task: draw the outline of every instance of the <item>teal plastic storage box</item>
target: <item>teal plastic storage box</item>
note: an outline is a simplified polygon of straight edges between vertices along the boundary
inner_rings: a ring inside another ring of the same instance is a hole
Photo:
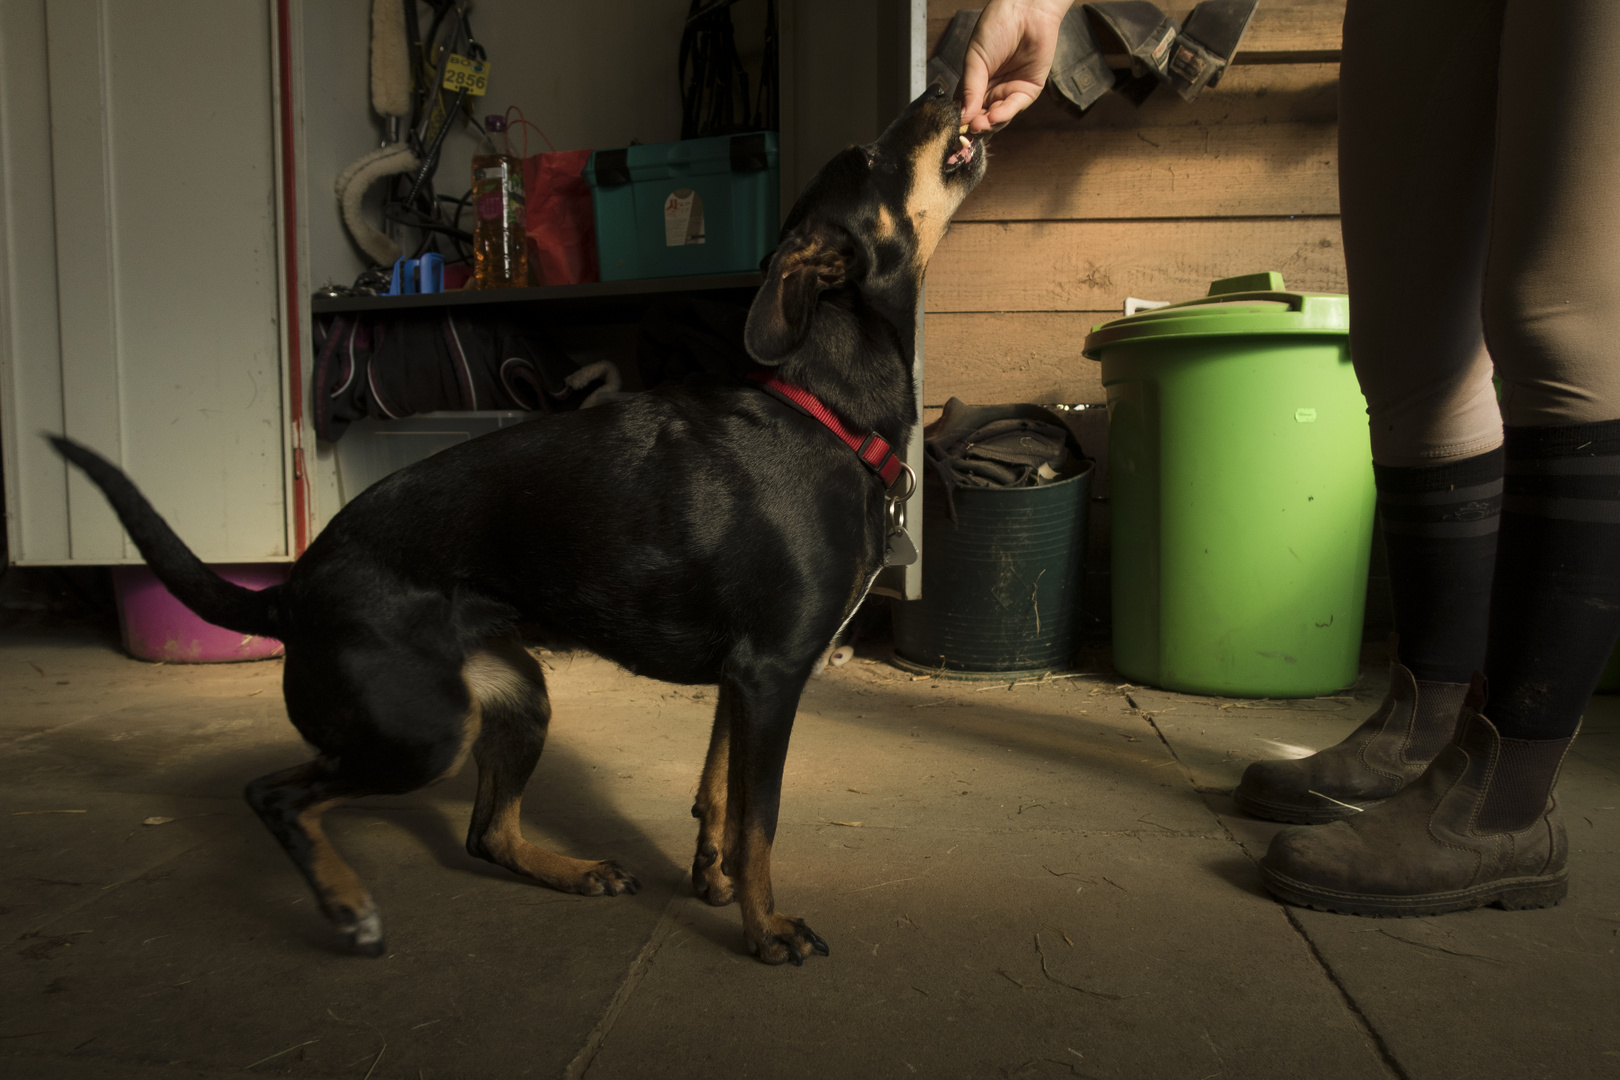
[[[772,131],[594,151],[583,172],[592,192],[602,281],[755,271],[775,244],[780,226],[778,137]]]

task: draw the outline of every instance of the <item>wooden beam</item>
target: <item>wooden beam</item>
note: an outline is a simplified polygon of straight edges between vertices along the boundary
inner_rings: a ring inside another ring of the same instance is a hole
[[[1079,355],[1082,342],[1092,326],[1120,315],[1117,310],[1108,312],[930,314],[927,321],[925,376],[922,390],[925,407],[941,407],[953,395],[971,404],[1027,402],[1076,404],[1106,401],[1100,378],[1100,365]]]
[[[956,214],[956,221],[1013,221],[1079,219],[1326,215],[1338,214],[1337,131],[1335,124],[1266,124],[1124,130],[1004,132],[991,143],[991,164],[984,180]]]
[[[1239,66],[1229,70],[1217,87],[1205,90],[1193,103],[1185,102],[1173,93],[1156,92],[1139,106],[1120,94],[1105,94],[1081,117],[1058,93],[1044,93],[1010,124],[1005,135],[1023,133],[1036,128],[1050,128],[1071,132],[1084,132],[1102,128],[1134,129],[1179,126],[1217,126],[1225,124],[1329,124],[1337,122],[1339,64],[1334,63]],[[992,150],[1004,135],[991,141]]]
[[[1262,0],[1240,46],[1234,65],[1336,61],[1341,43],[1345,0]],[[971,0],[929,0],[927,33],[930,51],[935,47],[957,9],[983,8],[984,4]],[[1188,4],[1169,13],[1180,21],[1192,7]]]
[[[941,244],[927,273],[927,312],[1078,311],[1118,310],[1126,296],[1177,301],[1204,295],[1211,280],[1272,269],[1281,273],[1291,289],[1343,292],[1346,288],[1339,223],[1337,217],[1162,221],[957,223]]]
[[[1232,66],[1255,64],[1336,62],[1339,55],[1346,2],[1342,0],[1262,0],[1240,46]]]

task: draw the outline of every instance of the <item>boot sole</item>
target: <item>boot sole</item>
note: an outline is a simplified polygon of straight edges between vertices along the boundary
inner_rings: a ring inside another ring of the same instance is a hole
[[[1329,803],[1308,806],[1288,803],[1279,803],[1259,798],[1244,791],[1241,786],[1233,790],[1232,795],[1237,806],[1249,815],[1260,819],[1291,824],[1312,825],[1325,824],[1352,817],[1385,801],[1381,799],[1342,806]]]
[[[1555,906],[1565,898],[1568,890],[1567,871],[1561,870],[1555,875],[1501,879],[1464,889],[1407,896],[1391,896],[1345,892],[1324,888],[1294,879],[1262,865],[1260,869],[1263,883],[1272,894],[1284,902],[1321,911],[1372,917],[1412,917],[1436,915],[1494,905],[1505,910],[1527,910]]]

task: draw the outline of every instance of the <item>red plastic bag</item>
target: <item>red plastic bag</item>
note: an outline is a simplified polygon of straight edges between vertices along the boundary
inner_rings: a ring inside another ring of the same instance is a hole
[[[599,281],[591,190],[582,173],[592,150],[575,150],[532,155],[523,159],[526,242],[531,281],[539,285],[574,284]]]

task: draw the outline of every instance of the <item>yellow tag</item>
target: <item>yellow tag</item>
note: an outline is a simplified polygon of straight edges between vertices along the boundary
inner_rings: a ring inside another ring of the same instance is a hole
[[[489,62],[481,60],[474,60],[458,54],[451,53],[442,85],[445,90],[454,91],[465,89],[469,96],[482,96],[486,94],[489,69]]]

